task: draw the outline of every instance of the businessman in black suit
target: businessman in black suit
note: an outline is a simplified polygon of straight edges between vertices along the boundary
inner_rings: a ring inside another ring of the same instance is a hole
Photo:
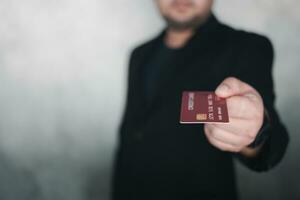
[[[218,21],[211,11],[213,0],[156,0],[159,9],[167,24],[166,28],[154,39],[134,49],[131,55],[128,74],[128,86],[126,106],[120,129],[120,136],[119,145],[116,156],[113,180],[112,200],[183,200],[238,199],[236,187],[233,159],[238,159],[250,169],[257,171],[265,171],[270,169],[280,162],[285,152],[289,140],[287,132],[278,115],[274,105],[275,97],[272,74],[273,48],[270,40],[263,36],[239,30],[234,29]],[[230,124],[179,124],[181,98],[182,92],[187,90],[214,91],[219,96],[227,99]]]

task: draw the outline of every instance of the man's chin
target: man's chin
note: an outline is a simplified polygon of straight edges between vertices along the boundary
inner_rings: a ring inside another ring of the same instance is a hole
[[[200,18],[194,18],[189,20],[183,21],[176,20],[168,17],[164,17],[167,24],[167,27],[174,30],[178,31],[182,31],[186,30],[193,29],[197,28],[202,22],[203,24],[203,19],[199,17]]]

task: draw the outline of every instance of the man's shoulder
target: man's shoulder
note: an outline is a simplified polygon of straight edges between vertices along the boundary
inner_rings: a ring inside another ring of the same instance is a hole
[[[145,41],[145,42],[139,44],[133,48],[131,52],[131,56],[137,55],[141,55],[142,54],[146,51],[152,48],[159,39],[162,36],[158,35],[154,37]]]
[[[232,42],[239,44],[237,45],[245,46],[249,46],[270,47],[272,48],[272,43],[269,37],[265,35],[241,29],[237,29],[229,26],[227,25],[223,25],[222,28],[226,33],[227,31],[227,35],[231,38]]]

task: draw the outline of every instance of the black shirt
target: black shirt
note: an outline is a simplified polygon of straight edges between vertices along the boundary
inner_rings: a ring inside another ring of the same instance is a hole
[[[179,49],[170,48],[166,46],[164,42],[161,42],[154,53],[149,60],[150,61],[144,65],[143,70],[143,76],[142,74],[143,81],[143,85],[144,89],[143,89],[147,103],[148,106],[153,99],[155,94],[155,92],[159,87],[160,79],[162,78],[169,74],[170,76],[172,73],[172,62],[178,53]]]
[[[221,23],[212,15],[206,23],[197,28],[196,32],[186,45],[177,52],[175,56],[167,50],[161,51],[165,30],[156,38],[134,49],[131,56],[129,66],[128,90],[125,110],[120,128],[119,144],[116,156],[112,188],[112,200],[202,200],[237,200],[237,194],[233,159],[237,158],[250,169],[256,171],[267,171],[277,165],[281,160],[285,152],[289,138],[285,127],[282,123],[274,106],[275,96],[272,74],[273,50],[270,40],[263,36],[239,30],[234,29]],[[202,124],[179,124],[182,91],[189,90],[214,91],[221,82],[229,76],[235,77],[251,85],[261,94],[271,122],[270,135],[264,145],[258,157],[251,159],[232,153],[222,151],[214,147],[206,140]]]

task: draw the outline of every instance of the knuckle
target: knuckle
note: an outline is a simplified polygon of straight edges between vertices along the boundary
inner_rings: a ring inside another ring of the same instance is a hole
[[[226,81],[231,82],[236,82],[239,80],[237,78],[233,76],[229,76],[226,80],[225,78]]]

